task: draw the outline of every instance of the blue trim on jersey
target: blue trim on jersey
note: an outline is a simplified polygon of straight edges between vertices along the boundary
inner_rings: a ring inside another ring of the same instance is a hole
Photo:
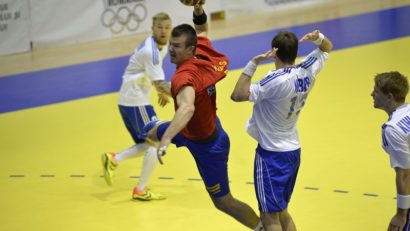
[[[154,65],[158,65],[159,63],[160,57],[159,52],[157,46],[156,40],[155,40],[154,36],[151,37],[152,41],[152,52],[153,50],[152,57],[152,61]]]
[[[272,80],[276,78],[285,74],[287,73],[282,69],[279,71],[274,72],[269,75],[265,77],[259,82],[260,86],[264,86],[265,85]]]
[[[301,63],[297,65],[298,69],[300,67],[304,69],[308,69],[317,59],[316,57],[310,56],[308,59]]]
[[[144,40],[143,41],[139,46],[137,49],[138,50],[142,49],[145,45],[146,41],[146,39]]]
[[[382,139],[383,145],[384,147],[388,147],[389,145],[387,141],[387,139],[385,133],[385,129],[387,126],[385,123],[382,127]]]

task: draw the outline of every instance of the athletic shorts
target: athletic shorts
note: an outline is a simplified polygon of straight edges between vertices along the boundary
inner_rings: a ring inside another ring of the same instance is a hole
[[[300,149],[286,152],[277,152],[265,150],[258,145],[256,152],[254,166],[254,175],[255,189],[258,202],[259,210],[265,213],[280,212],[287,208],[294,188],[300,164]]]
[[[224,196],[230,192],[227,167],[230,145],[229,137],[222,127],[218,118],[217,121],[217,134],[210,140],[203,143],[190,140],[179,134],[178,134],[173,138],[172,143],[179,147],[183,146],[188,148],[195,160],[197,167],[205,185],[206,189],[211,197],[216,198]],[[160,139],[170,124],[171,123],[167,122],[160,125],[157,130],[157,135]]]
[[[121,114],[124,123],[127,129],[131,135],[135,143],[144,143],[147,136],[143,129],[146,124],[151,121],[158,119],[152,105],[137,106],[133,107],[119,105],[119,110]]]

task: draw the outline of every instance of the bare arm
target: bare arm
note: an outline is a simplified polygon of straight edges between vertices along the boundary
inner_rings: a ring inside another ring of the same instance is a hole
[[[257,65],[261,62],[268,59],[273,57],[276,54],[277,50],[276,48],[273,49],[263,54],[255,56],[248,64],[243,71],[240,76],[231,95],[231,99],[236,102],[249,101],[250,91],[251,79],[253,75],[252,71],[256,70]],[[252,69],[251,71],[246,69]]]
[[[402,169],[397,167],[395,168],[396,174],[396,184],[397,194],[404,195],[410,195],[410,169]],[[407,215],[408,209],[404,209],[398,208],[396,213],[390,222],[388,230],[390,231],[393,230],[402,230],[407,220]]]
[[[172,120],[169,126],[163,135],[159,145],[158,153],[158,157],[161,164],[163,163],[161,157],[164,155],[167,148],[171,142],[172,138],[173,138],[185,127],[192,117],[194,113],[195,109],[194,103],[195,99],[195,92],[193,86],[184,86],[179,92],[176,97],[176,100],[178,107]]]
[[[158,104],[162,107],[163,107],[170,102],[169,97],[171,97],[170,87],[170,83],[163,80],[157,80],[152,82],[158,94]]]
[[[204,24],[200,25],[198,25],[194,23],[194,27],[196,31],[197,35],[198,36],[207,37],[208,33],[208,24],[206,21]],[[197,16],[204,14],[203,4],[205,4],[205,0],[199,0],[196,2],[198,3],[194,5],[194,10],[193,14]]]
[[[323,36],[323,41],[322,39],[321,44],[318,45],[318,48],[324,52],[328,52],[327,53],[331,52],[333,48],[333,44],[332,43],[327,37],[322,34],[320,32],[319,30],[315,30],[315,31],[305,34],[298,42],[311,41],[313,42],[318,40],[321,34],[321,36]]]

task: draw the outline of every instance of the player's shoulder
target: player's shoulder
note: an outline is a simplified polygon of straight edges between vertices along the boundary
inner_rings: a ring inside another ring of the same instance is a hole
[[[139,45],[136,49],[135,51],[141,53],[152,53],[155,49],[153,48],[156,48],[156,44],[153,37],[152,36],[148,36],[150,37],[145,38]]]

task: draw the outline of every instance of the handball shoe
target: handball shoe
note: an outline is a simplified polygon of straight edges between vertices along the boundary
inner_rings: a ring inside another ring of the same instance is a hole
[[[106,152],[108,153],[102,153],[102,160],[104,175],[105,180],[107,184],[111,186],[113,182],[113,173],[117,166],[114,162],[113,158],[114,160],[115,153]]]
[[[132,198],[135,200],[149,201],[152,200],[162,200],[167,198],[163,195],[158,193],[155,193],[146,188],[142,191],[139,191],[137,187],[135,187],[133,191]]]

